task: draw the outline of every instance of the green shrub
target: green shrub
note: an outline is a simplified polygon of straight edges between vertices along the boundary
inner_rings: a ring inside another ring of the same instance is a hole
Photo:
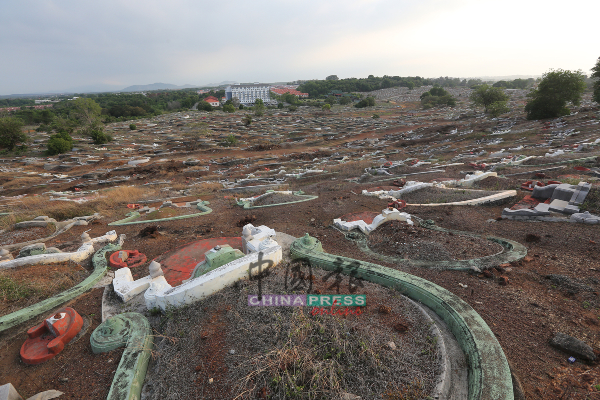
[[[130,130],[136,130],[137,128],[135,124],[130,124],[129,126]]]
[[[72,150],[73,146],[73,141],[71,136],[65,131],[60,132],[50,136],[47,146],[48,152],[49,155],[53,155],[65,153]]]

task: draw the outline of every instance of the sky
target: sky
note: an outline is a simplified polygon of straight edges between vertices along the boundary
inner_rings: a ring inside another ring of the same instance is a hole
[[[600,35],[597,24],[600,7],[599,0],[318,0],[229,0],[225,1],[187,0],[2,0],[0,6],[0,95],[94,89],[117,90],[132,85],[158,83],[203,85],[225,81],[250,82],[281,82],[323,78],[334,74],[341,78],[376,76],[469,77],[522,75],[538,76],[552,69],[582,70],[587,75],[600,56]]]

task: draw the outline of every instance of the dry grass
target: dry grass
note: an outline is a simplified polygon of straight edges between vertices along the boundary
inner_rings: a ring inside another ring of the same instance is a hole
[[[106,216],[112,215],[127,204],[134,203],[144,197],[153,193],[157,190],[140,187],[130,186],[119,186],[119,187],[99,191],[94,198],[84,203],[80,203],[59,200],[50,202],[46,196],[28,196],[15,201],[10,208],[13,214],[0,219],[0,229],[6,229],[11,226],[16,222],[30,220],[38,216],[44,215],[59,221],[84,216],[91,215],[98,212]]]
[[[329,172],[338,172],[338,179],[341,178],[359,176],[363,174],[365,169],[379,164],[372,160],[361,160],[359,161],[354,161],[348,162],[334,166],[328,168]]]
[[[47,178],[37,176],[25,177],[19,177],[15,178],[13,174],[10,178],[11,180],[6,182],[1,185],[6,190],[11,190],[24,188],[28,187],[45,182],[49,179]]]
[[[238,382],[235,391],[240,394],[234,399],[248,398],[265,386],[273,398],[302,399],[336,398],[346,384],[345,372],[354,365],[373,373],[384,366],[370,344],[370,339],[354,332],[351,336],[347,333],[352,330],[345,320],[326,316],[314,318],[310,317],[301,309],[293,313],[291,324],[294,328],[289,332],[289,337],[284,346],[248,360],[239,367],[251,367],[252,371]]]

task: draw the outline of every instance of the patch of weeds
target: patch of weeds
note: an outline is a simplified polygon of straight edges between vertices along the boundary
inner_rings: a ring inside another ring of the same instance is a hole
[[[589,309],[590,307],[590,302],[588,301],[583,301],[582,306],[585,309]]]
[[[14,301],[27,298],[32,295],[35,291],[30,287],[26,284],[22,284],[18,283],[11,279],[5,276],[0,275],[0,299],[4,299],[4,301]]]
[[[149,310],[149,314],[152,316],[158,316],[162,314],[162,312],[160,308],[159,307],[155,307]]]

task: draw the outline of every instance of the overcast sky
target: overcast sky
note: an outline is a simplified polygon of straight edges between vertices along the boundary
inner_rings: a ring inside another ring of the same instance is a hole
[[[598,20],[600,0],[320,0],[212,0],[101,0],[1,0],[0,10],[0,95],[65,90],[102,85],[107,89],[120,89],[130,85],[161,82],[179,85],[217,83],[222,81],[261,82],[290,81],[300,79],[324,79],[327,75],[336,74],[341,78],[390,75],[434,77],[443,76],[461,77],[523,75],[540,75],[552,68],[581,69],[587,75],[600,55]]]

